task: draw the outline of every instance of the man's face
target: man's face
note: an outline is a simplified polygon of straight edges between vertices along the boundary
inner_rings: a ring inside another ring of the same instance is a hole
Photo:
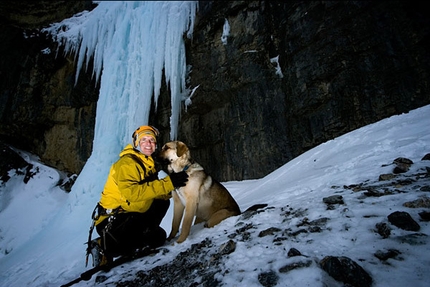
[[[145,136],[141,138],[139,143],[140,149],[142,153],[148,156],[151,156],[154,152],[156,148],[156,142],[154,138],[150,136]]]

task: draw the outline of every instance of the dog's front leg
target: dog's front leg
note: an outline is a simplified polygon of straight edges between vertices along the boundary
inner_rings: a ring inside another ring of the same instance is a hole
[[[175,237],[179,230],[180,223],[182,219],[182,217],[184,210],[184,206],[181,201],[176,191],[172,191],[172,196],[174,203],[174,208],[173,213],[172,226],[170,234],[167,239],[169,241]]]
[[[196,199],[192,199],[188,198],[186,203],[184,217],[182,224],[182,227],[180,235],[176,243],[180,243],[184,241],[188,236],[189,235],[193,220],[196,213],[197,205]]]

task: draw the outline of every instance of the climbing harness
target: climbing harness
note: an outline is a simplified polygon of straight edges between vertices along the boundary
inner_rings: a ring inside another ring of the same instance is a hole
[[[93,257],[93,261],[94,261],[94,257],[91,251],[92,251],[93,247],[94,247],[92,243],[92,234],[95,226],[95,222],[100,218],[98,217],[106,215],[108,216],[108,222],[106,225],[103,230],[103,239],[105,239],[106,234],[109,234],[116,242],[116,239],[109,233],[109,229],[112,227],[112,223],[118,213],[123,211],[124,210],[120,207],[119,207],[115,209],[106,209],[101,206],[98,202],[92,213],[92,223],[90,227],[87,245],[86,254],[86,261],[85,266],[89,265],[88,264],[88,260],[90,253]],[[106,250],[106,240],[103,240],[104,245],[101,251]]]

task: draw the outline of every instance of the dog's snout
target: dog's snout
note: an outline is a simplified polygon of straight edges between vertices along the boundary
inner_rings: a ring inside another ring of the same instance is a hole
[[[158,153],[157,152],[156,158],[155,158],[158,162],[164,166],[166,166],[171,163],[170,162],[169,159],[165,156],[163,152],[162,151]]]

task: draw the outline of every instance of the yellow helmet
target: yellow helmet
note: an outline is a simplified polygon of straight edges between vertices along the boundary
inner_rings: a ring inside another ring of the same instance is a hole
[[[132,135],[133,143],[134,148],[137,148],[139,144],[140,139],[144,136],[150,136],[154,138],[157,143],[157,138],[159,134],[159,130],[152,126],[140,126],[134,131]]]

